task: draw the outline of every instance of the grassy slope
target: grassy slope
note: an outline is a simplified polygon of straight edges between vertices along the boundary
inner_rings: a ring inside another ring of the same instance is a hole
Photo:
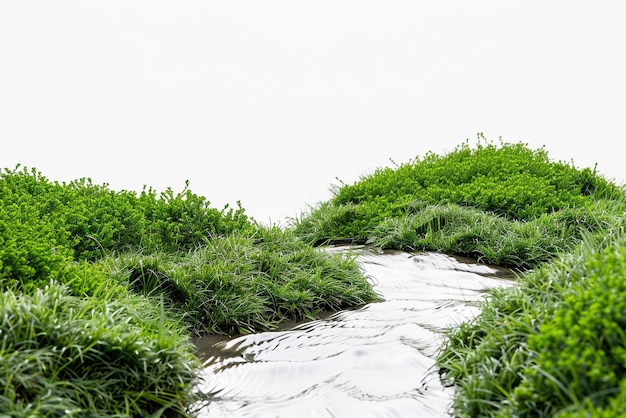
[[[0,179],[0,282],[5,290],[1,302],[5,316],[0,353],[5,367],[0,372],[0,406],[18,416],[68,410],[78,416],[89,412],[140,416],[150,412],[185,415],[197,360],[193,356],[187,332],[247,332],[271,327],[284,318],[312,318],[319,310],[334,309],[377,300],[353,260],[332,257],[312,248],[310,244],[333,238],[365,238],[379,247],[412,250],[432,250],[472,256],[486,262],[536,270],[520,279],[520,287],[494,293],[476,320],[448,333],[449,340],[438,360],[446,379],[457,386],[456,411],[461,416],[519,416],[590,413],[611,416],[620,411],[626,387],[624,380],[623,283],[624,272],[623,191],[591,170],[549,160],[545,150],[530,150],[523,144],[479,144],[471,148],[467,142],[445,156],[430,154],[392,169],[381,169],[351,185],[342,185],[332,199],[298,219],[289,231],[260,227],[246,217],[243,208],[217,210],[187,189],[177,195],[170,190],[160,195],[149,189],[140,194],[115,192],[84,179],[68,184],[52,183],[35,170],[5,170]],[[83,367],[86,358],[91,376],[115,376],[129,385],[116,392],[105,389],[101,397],[77,396],[92,387],[108,387],[97,378],[72,387],[64,374]],[[156,370],[148,390],[137,390],[133,378],[150,361],[169,363],[168,370]],[[130,359],[129,365],[112,371],[98,361],[104,351]]]
[[[103,415],[140,416],[186,416],[199,362],[194,355],[189,336],[206,332],[243,333],[272,328],[285,318],[295,319],[312,318],[321,311],[359,305],[379,299],[361,273],[355,260],[327,254],[299,240],[292,232],[259,226],[245,215],[244,208],[215,210],[208,201],[185,188],[180,194],[169,189],[160,194],[149,188],[138,194],[126,191],[116,192],[83,178],[67,184],[50,181],[37,171],[19,167],[0,174],[0,324],[0,411],[16,416],[54,416],[66,413],[77,416]]]
[[[458,416],[623,416],[626,381],[624,354],[626,348],[625,321],[626,303],[626,239],[623,217],[616,221],[610,234],[589,235],[569,253],[525,276],[517,288],[496,292],[483,304],[481,316],[457,329],[450,330],[448,343],[441,352],[439,363],[448,382],[458,385],[455,405]]]
[[[338,188],[333,198],[297,221],[295,229],[310,242],[347,237],[366,237],[373,245],[411,250],[432,250],[471,256],[483,261],[534,270],[520,278],[518,287],[497,291],[482,305],[482,313],[474,320],[448,332],[448,341],[438,358],[444,380],[456,386],[455,414],[466,417],[487,416],[623,416],[626,396],[626,286],[626,236],[624,232],[624,191],[589,169],[578,170],[571,164],[550,161],[545,150],[530,150],[523,144],[479,144],[472,149],[466,142],[445,156],[433,155],[391,168],[381,169],[355,183]]]
[[[621,197],[621,190],[588,168],[579,170],[570,164],[550,161],[545,150],[531,150],[523,144],[478,144],[474,149],[464,142],[448,155],[430,154],[393,168],[381,169],[353,184],[340,187],[331,199],[295,222],[295,231],[310,243],[347,237],[368,238],[372,244],[385,248],[413,250],[431,250],[470,256],[489,263],[527,268],[539,265],[581,238],[581,230],[600,230],[611,215],[604,207],[606,203]]]

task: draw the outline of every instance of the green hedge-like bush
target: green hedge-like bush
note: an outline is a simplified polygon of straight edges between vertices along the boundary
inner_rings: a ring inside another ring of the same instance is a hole
[[[534,353],[532,357],[533,365],[524,369],[521,383],[513,392],[513,402],[518,409],[531,416],[534,410],[546,411],[546,416],[562,409],[577,407],[585,401],[591,405],[603,407],[613,398],[621,392],[621,387],[626,384],[626,242],[620,245],[612,246],[585,261],[582,271],[570,275],[571,286],[563,292],[563,298],[549,314],[549,319],[542,323],[537,333],[528,337],[528,348]]]
[[[477,144],[474,149],[466,142],[457,147],[450,153],[442,156],[432,153],[396,167],[379,169],[372,174],[351,185],[343,185],[332,199],[335,206],[351,203],[363,206],[365,214],[371,214],[374,221],[404,214],[409,204],[416,200],[432,203],[450,203],[471,206],[515,219],[527,219],[584,202],[584,198],[593,194],[597,197],[614,197],[620,194],[618,189],[588,168],[579,170],[570,164],[550,161],[546,149],[531,150],[523,143]]]
[[[18,219],[21,224],[39,228],[43,226],[45,232],[54,234],[55,245],[73,249],[75,260],[94,260],[111,251],[138,250],[175,252],[193,249],[212,237],[235,232],[254,232],[254,226],[241,206],[236,209],[226,207],[220,211],[211,207],[206,198],[194,194],[187,187],[180,193],[176,193],[170,188],[159,194],[151,188],[145,188],[138,196],[135,192],[110,190],[107,185],[96,185],[84,178],[67,183],[52,182],[34,169],[18,168],[11,170],[5,169],[0,176],[0,207],[20,214]],[[0,221],[10,221],[15,218],[6,219],[3,215]]]
[[[24,284],[37,282],[46,283],[52,278],[56,278],[60,280],[68,279],[66,267],[73,259],[71,250],[57,243],[66,239],[64,235],[59,238],[59,234],[52,225],[41,218],[35,208],[22,200],[17,203],[8,202],[7,196],[2,193],[3,201],[0,207],[0,289],[10,286],[20,286]]]
[[[75,272],[70,261],[93,261],[108,254],[129,251],[144,251],[184,252],[202,245],[206,240],[235,232],[245,234],[253,233],[255,228],[241,207],[235,210],[226,208],[220,211],[210,207],[208,201],[186,189],[177,195],[170,188],[158,196],[154,190],[146,189],[139,195],[126,191],[114,192],[105,185],[94,185],[88,178],[67,183],[51,182],[34,169],[18,168],[14,170],[5,169],[0,178],[0,287],[19,285],[45,285],[51,278],[68,283],[73,280]]]

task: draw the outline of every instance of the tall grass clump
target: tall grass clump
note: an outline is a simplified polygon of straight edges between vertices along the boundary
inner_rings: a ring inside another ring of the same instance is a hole
[[[470,257],[484,263],[516,268],[524,270],[530,269],[550,260],[557,254],[576,244],[582,237],[584,231],[599,231],[604,229],[613,215],[604,209],[611,202],[603,199],[590,201],[583,206],[566,208],[558,211],[539,215],[525,221],[495,215],[475,208],[449,204],[434,205],[430,204],[423,204],[411,215],[397,219],[391,218],[384,221],[372,229],[370,240],[382,248],[391,248],[409,251],[436,251]]]
[[[429,154],[392,168],[381,168],[352,184],[343,184],[334,191],[334,196],[294,221],[295,231],[311,244],[349,237],[367,239],[376,246],[414,250],[433,250],[478,257],[486,262],[524,267],[535,266],[549,259],[558,249],[562,250],[579,238],[580,225],[594,231],[602,227],[602,220],[596,221],[592,215],[601,201],[620,198],[620,189],[589,168],[579,169],[572,164],[550,161],[546,149],[531,150],[526,144],[498,143],[487,142],[482,136],[474,148],[465,142],[446,155]]]
[[[144,303],[134,313],[132,306],[127,303],[80,298],[70,295],[66,287],[53,283],[29,294],[7,290],[0,294],[0,368],[0,411],[7,416],[142,416],[188,416],[185,406],[191,403],[191,391],[196,379],[195,369],[199,366],[191,346],[164,314]]]
[[[271,329],[286,319],[297,320],[312,319],[322,312],[357,306],[377,300],[378,296],[373,292],[354,259],[336,254],[332,255],[303,243],[291,231],[273,227],[259,227],[256,234],[249,236],[237,234],[211,239],[205,245],[184,254],[169,255],[162,253],[145,254],[127,253],[107,261],[117,283],[127,283],[129,288],[146,296],[163,295],[165,301],[181,313],[181,319],[194,334],[212,333],[238,334]]]
[[[474,320],[449,330],[447,341],[439,355],[438,362],[445,381],[455,386],[454,415],[462,417],[495,417],[602,416],[606,417],[623,416],[626,396],[626,367],[624,351],[626,346],[626,284],[626,237],[624,226],[626,205],[621,201],[615,201],[612,219],[602,233],[586,233],[571,252],[561,254],[554,262],[544,265],[519,279],[519,285],[513,288],[497,290],[481,305],[481,314]]]

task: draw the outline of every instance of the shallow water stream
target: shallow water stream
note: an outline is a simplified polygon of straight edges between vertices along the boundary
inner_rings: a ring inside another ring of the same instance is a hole
[[[384,302],[369,304],[360,309],[339,312],[324,319],[306,323],[288,330],[255,334],[213,344],[206,353],[207,357],[199,391],[212,395],[212,401],[205,406],[199,416],[210,417],[444,417],[449,415],[453,390],[442,387],[434,364],[437,351],[442,341],[442,329],[473,317],[478,311],[474,303],[483,297],[487,288],[512,284],[510,272],[434,253],[412,254],[401,252],[379,252],[363,251],[357,259],[372,281],[374,289],[384,297]]]

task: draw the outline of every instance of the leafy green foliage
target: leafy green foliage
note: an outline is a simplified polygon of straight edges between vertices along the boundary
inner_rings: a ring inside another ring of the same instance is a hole
[[[54,231],[42,225],[24,223],[19,219],[20,215],[18,208],[10,207],[0,207],[1,216],[0,225],[0,283],[7,285],[16,285],[33,280],[47,280],[52,277],[63,275],[63,268],[71,259],[71,254],[62,247],[56,248]]]
[[[444,157],[430,152],[422,159],[417,158],[409,163],[399,165],[395,169],[383,168],[353,184],[341,187],[332,201],[337,205],[352,203],[365,206],[374,205],[383,210],[384,217],[403,214],[409,204],[416,200],[432,203],[452,203],[471,206],[515,219],[528,219],[583,202],[585,197],[594,194],[598,197],[615,196],[619,194],[616,188],[587,168],[580,171],[571,165],[560,162],[551,162],[545,149],[532,150],[522,143],[513,144],[503,143],[499,146],[492,143],[478,144],[472,149],[466,141]]]
[[[558,410],[585,398],[593,405],[605,405],[607,401],[620,391],[620,384],[626,384],[626,283],[626,245],[611,246],[585,262],[580,276],[569,276],[573,283],[563,294],[563,300],[549,313],[550,319],[541,325],[537,334],[528,337],[528,348],[537,354],[533,357],[534,365],[524,370],[523,381],[514,392],[516,402],[522,407],[544,410]]]
[[[382,168],[350,185],[342,184],[331,199],[294,222],[296,231],[310,243],[343,237],[368,238],[376,245],[432,250],[463,254],[473,253],[484,258],[490,251],[495,255],[484,260],[499,263],[507,260],[506,246],[512,250],[508,258],[515,264],[535,265],[546,260],[545,256],[534,254],[518,247],[533,247],[532,236],[549,229],[544,241],[572,241],[578,232],[571,229],[565,216],[557,214],[564,211],[569,213],[575,222],[589,215],[598,200],[620,198],[623,193],[620,189],[588,168],[580,170],[569,164],[550,161],[545,149],[531,150],[524,144],[494,143],[478,143],[474,149],[465,142],[443,157],[433,153],[393,168]],[[483,235],[493,235],[494,231],[487,231],[492,226],[506,235],[513,230],[522,238],[529,233],[532,239],[527,243],[496,241],[491,242]],[[470,221],[477,218],[482,225],[490,225],[485,230],[477,231]],[[549,227],[549,223],[560,218],[564,220],[555,227]],[[462,231],[460,221],[469,221],[467,231]],[[464,215],[451,205],[470,209]],[[572,236],[562,237],[562,231],[573,232]],[[447,237],[434,240],[432,233]],[[552,249],[543,247],[547,254],[553,254]],[[535,222],[528,226],[519,226],[524,222]],[[456,212],[451,217],[443,212]],[[434,226],[443,219],[444,225]]]
[[[0,213],[0,221],[17,221],[31,228],[40,228],[53,237],[56,245],[72,249],[76,260],[94,260],[112,251],[139,250],[185,251],[196,247],[212,237],[237,232],[254,232],[254,226],[241,206],[234,210],[228,206],[220,211],[211,207],[206,198],[194,194],[187,187],[180,193],[174,193],[171,187],[159,195],[152,188],[144,189],[140,195],[127,191],[116,192],[111,190],[105,185],[94,185],[90,179],[81,179],[67,183],[51,182],[35,170],[17,169],[11,170],[5,169],[0,178],[0,206],[9,213],[18,213],[19,217],[7,218],[7,214]]]

